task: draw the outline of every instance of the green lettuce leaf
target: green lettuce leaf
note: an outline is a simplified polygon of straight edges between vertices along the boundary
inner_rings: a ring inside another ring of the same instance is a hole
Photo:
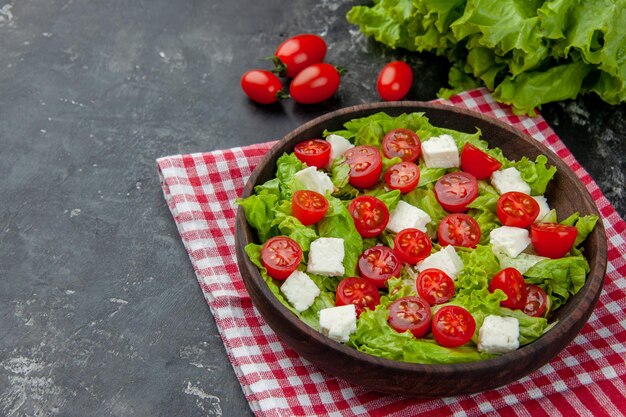
[[[522,178],[531,188],[531,195],[543,195],[549,182],[554,176],[556,172],[556,167],[552,166],[548,168],[547,164],[548,160],[546,156],[542,155],[538,155],[535,162],[530,161],[526,156],[517,161],[509,163],[507,167],[512,166],[516,168],[520,173]]]
[[[259,240],[263,242],[274,235],[278,234],[274,224],[274,208],[279,198],[277,195],[267,192],[260,195],[252,195],[245,199],[240,199],[236,200],[236,204],[242,207],[244,211],[246,219],[251,227],[255,229],[258,235]]]
[[[294,175],[299,171],[306,167],[293,153],[289,154],[285,153],[279,157],[276,164],[277,168],[276,177],[279,180],[281,199],[291,199],[291,197],[296,190],[295,180]]]

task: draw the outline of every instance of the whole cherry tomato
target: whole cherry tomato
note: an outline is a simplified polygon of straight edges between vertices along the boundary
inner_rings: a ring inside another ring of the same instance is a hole
[[[490,177],[493,172],[499,169],[502,165],[499,161],[489,155],[480,149],[468,143],[466,143],[461,151],[460,160],[462,170],[475,176],[479,181]]]
[[[276,50],[274,60],[276,67],[276,72],[282,73],[289,78],[293,78],[301,71],[305,68],[313,64],[323,62],[327,51],[327,46],[324,40],[319,36],[312,34],[300,34],[289,38],[282,42]]]
[[[328,200],[322,195],[314,191],[308,190],[297,190],[292,197],[292,214],[304,225],[311,225],[317,223],[325,215],[329,208]]]
[[[430,306],[426,300],[418,296],[409,296],[407,297],[399,298],[389,305],[388,310],[388,323],[395,330],[402,333],[408,330],[417,338],[423,337],[430,331],[432,318]]]
[[[569,252],[573,245],[577,236],[577,228],[573,226],[564,225],[556,223],[534,223],[530,229],[530,237],[533,245],[539,255],[549,257],[554,259],[563,257]]]
[[[263,246],[261,250],[261,261],[267,270],[268,275],[273,278],[280,280],[284,280],[290,276],[297,268],[302,259],[302,250],[298,243],[290,238],[285,236],[277,236],[268,240]]]
[[[513,310],[518,309],[524,309],[527,301],[527,291],[525,282],[521,273],[516,268],[505,268],[497,273],[491,280],[489,286],[489,291],[493,293],[496,289],[500,289],[507,295],[507,299],[500,302],[500,306],[509,308]]]
[[[309,166],[314,166],[318,168],[324,167],[329,161],[331,153],[331,146],[329,142],[321,139],[312,139],[303,141],[297,144],[294,149],[294,153],[299,160],[305,163]]]
[[[291,96],[296,102],[304,104],[310,104],[319,103],[331,97],[338,89],[340,81],[340,75],[337,69],[332,65],[325,63],[318,63],[309,66],[300,71],[291,82],[290,89]]]
[[[384,66],[379,75],[377,81],[377,90],[381,99],[387,101],[393,101],[400,100],[406,96],[413,84],[413,72],[411,68],[407,63],[400,61],[392,61]]]
[[[241,87],[246,95],[252,100],[258,103],[265,104],[270,104],[275,102],[282,98],[282,85],[279,78],[270,71],[256,69],[245,72],[240,81]]]

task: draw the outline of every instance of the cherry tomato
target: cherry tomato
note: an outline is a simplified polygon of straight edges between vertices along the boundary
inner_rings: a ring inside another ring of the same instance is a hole
[[[512,191],[502,194],[499,198],[497,204],[497,215],[501,223],[506,226],[525,228],[531,225],[538,216],[540,209],[537,201],[530,196],[524,193]]]
[[[576,227],[554,223],[537,223],[531,225],[530,232],[531,242],[539,255],[549,257],[554,259],[564,257],[571,249],[576,239],[578,233]]]
[[[261,252],[261,262],[267,270],[268,275],[273,278],[280,280],[285,280],[298,266],[302,259],[302,250],[297,242],[286,236],[277,236],[268,240],[263,246]]]
[[[350,277],[344,279],[338,284],[336,292],[336,305],[339,306],[350,304],[354,304],[356,308],[357,318],[366,309],[374,310],[377,305],[380,304],[380,295],[377,288],[371,282],[359,277]]]
[[[326,198],[319,193],[309,190],[297,190],[292,197],[292,214],[304,225],[311,225],[316,223],[323,218],[329,208],[329,204]]]
[[[400,275],[402,264],[392,249],[383,245],[378,245],[366,249],[360,256],[358,260],[358,268],[360,276],[368,280],[378,288],[385,288],[387,280],[393,277],[397,277]]]
[[[420,338],[426,335],[430,330],[432,317],[430,306],[427,301],[420,297],[416,296],[408,296],[396,300],[389,305],[388,310],[388,323],[396,331],[401,333],[409,330],[416,338]]]
[[[480,228],[477,222],[469,215],[461,213],[454,213],[443,218],[438,227],[438,240],[440,245],[445,246],[449,245],[475,248],[480,240],[481,234]]]
[[[476,329],[476,323],[471,313],[462,307],[454,305],[448,305],[440,308],[434,315],[432,321],[432,330],[434,339],[439,345],[452,348],[461,346],[470,341],[474,334]]]
[[[416,288],[419,295],[432,305],[442,304],[449,301],[455,295],[455,288],[454,281],[442,270],[434,268],[430,268],[422,271],[418,276],[416,280]]]
[[[421,153],[421,142],[417,134],[409,129],[400,128],[389,131],[383,138],[382,145],[383,154],[388,158],[400,157],[404,162],[413,162],[417,160]]]
[[[258,103],[265,104],[270,104],[276,102],[280,97],[282,90],[282,85],[279,78],[271,72],[266,70],[255,70],[257,69],[245,72],[240,80],[241,87],[246,95],[252,100]]]
[[[327,46],[324,40],[319,36],[312,34],[300,34],[289,38],[282,42],[275,51],[275,63],[279,72],[284,72],[285,77],[292,78],[305,68],[313,64],[323,62],[327,51]]]
[[[298,73],[292,81],[290,85],[290,95],[296,102],[304,104],[310,104],[319,103],[326,100],[335,94],[339,86],[340,80],[340,74],[334,66],[326,63],[319,63],[308,66]]]
[[[381,99],[387,101],[393,101],[400,100],[405,97],[411,88],[413,83],[413,72],[411,68],[407,63],[400,61],[392,61],[384,66],[380,72],[377,81],[377,90]]]
[[[395,164],[388,168],[384,176],[385,181],[389,188],[399,190],[403,193],[407,193],[416,188],[419,182],[420,174],[419,166],[412,162],[400,162],[402,163]]]
[[[540,287],[536,285],[532,284],[526,284],[526,292],[527,294],[525,302],[525,306],[523,310],[527,315],[534,317],[542,317],[547,309],[548,303],[548,296],[546,292]]]
[[[478,183],[475,177],[471,174],[464,172],[454,172],[443,175],[435,184],[434,191],[437,199],[440,204],[446,211],[456,213],[468,211],[467,205],[473,201],[478,195]]]
[[[524,309],[526,302],[526,285],[522,275],[516,268],[505,268],[497,273],[491,280],[489,287],[489,291],[493,293],[496,289],[500,289],[507,295],[507,299],[500,302],[500,306],[509,308],[513,310],[520,309]]]
[[[475,176],[477,179],[482,180],[490,177],[493,172],[498,170],[502,165],[499,161],[489,155],[480,149],[469,143],[466,143],[461,151],[460,160],[462,170]]]
[[[329,162],[331,151],[331,146],[329,142],[321,139],[312,139],[310,140],[306,140],[299,143],[294,147],[294,152],[297,158],[309,166],[314,166],[318,168],[322,168]]]
[[[348,149],[344,154],[347,163],[350,167],[349,183],[355,187],[363,189],[372,187],[377,183],[379,178],[382,173],[382,156],[376,147],[367,145],[361,145]]]
[[[432,242],[430,238],[426,233],[414,228],[406,228],[397,233],[394,239],[394,249],[401,261],[414,265],[429,256],[432,248]]]
[[[369,238],[377,236],[384,230],[389,220],[389,211],[386,205],[380,200],[372,196],[363,195],[359,196],[352,200],[348,206],[348,210],[352,217],[356,228],[359,234],[364,238]]]

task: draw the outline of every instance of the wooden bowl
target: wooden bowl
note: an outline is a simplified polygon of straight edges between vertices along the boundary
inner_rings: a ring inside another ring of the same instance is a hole
[[[515,351],[496,358],[478,362],[444,365],[428,365],[408,363],[371,356],[333,341],[305,324],[283,306],[269,290],[258,270],[250,261],[244,251],[245,245],[256,240],[256,234],[246,221],[241,206],[236,216],[236,248],[239,267],[246,287],[257,309],[270,326],[284,342],[313,364],[328,373],[375,391],[425,398],[431,398],[474,393],[502,386],[523,377],[548,362],[571,342],[587,321],[600,295],[606,268],[607,243],[602,221],[598,222],[594,230],[585,241],[584,252],[592,268],[582,289],[556,312],[558,323],[539,339]],[[285,152],[291,152],[295,144],[306,139],[322,137],[323,130],[340,130],[345,122],[382,111],[394,116],[406,112],[423,111],[433,125],[473,133],[478,127],[482,132],[482,137],[493,146],[500,147],[509,159],[520,159],[523,155],[533,159],[540,154],[546,155],[550,164],[557,167],[557,172],[546,193],[550,205],[563,218],[577,211],[583,214],[596,214],[601,217],[593,200],[582,183],[565,163],[543,145],[506,124],[474,112],[449,106],[415,102],[393,102],[360,105],[339,110],[319,117],[295,129],[275,145],[254,170],[242,194],[244,198],[251,194],[255,185],[264,183],[275,175],[276,159]]]

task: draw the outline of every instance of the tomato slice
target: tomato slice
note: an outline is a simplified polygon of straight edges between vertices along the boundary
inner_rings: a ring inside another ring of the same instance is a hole
[[[416,280],[416,288],[419,295],[432,305],[442,304],[449,301],[455,294],[455,287],[454,282],[451,277],[441,270],[436,268],[430,268],[422,271],[418,276]]]
[[[460,155],[461,169],[466,172],[474,175],[477,179],[482,180],[490,177],[493,172],[498,170],[502,165],[499,161],[489,155],[480,149],[469,143],[466,143],[463,148]]]
[[[350,277],[344,279],[338,284],[336,292],[336,305],[339,306],[350,304],[354,304],[356,309],[357,317],[366,309],[374,310],[377,305],[380,304],[380,295],[377,288],[371,282],[359,277]]]
[[[414,265],[416,264],[430,255],[432,247],[432,242],[429,236],[421,230],[414,228],[406,228],[397,233],[394,239],[394,249],[401,261]]]
[[[348,149],[344,154],[347,163],[350,167],[349,183],[355,187],[363,189],[372,187],[377,183],[379,178],[382,173],[382,156],[376,147],[367,145],[361,145]]]
[[[327,165],[330,159],[331,149],[331,145],[327,141],[320,139],[313,139],[309,140],[306,140],[297,144],[294,149],[294,153],[298,159],[309,166],[314,166],[318,168],[322,168]]]
[[[461,213],[455,213],[446,216],[441,221],[438,227],[438,240],[440,245],[445,246],[449,245],[475,248],[480,241],[481,233],[478,223],[469,215]]]
[[[292,197],[292,214],[304,225],[311,225],[316,223],[323,218],[329,208],[329,204],[326,198],[321,194],[311,190],[299,190],[294,193]]]
[[[269,276],[278,280],[285,280],[292,272],[296,270],[302,259],[302,250],[297,242],[286,236],[277,236],[268,240],[263,246],[261,252],[261,262],[266,269]]]
[[[542,317],[547,309],[548,303],[548,296],[546,292],[540,287],[536,285],[532,284],[526,284],[526,292],[527,294],[525,302],[525,306],[523,310],[527,315],[534,317]]]
[[[385,288],[387,280],[393,277],[397,277],[400,275],[402,264],[392,249],[383,245],[378,245],[366,249],[360,256],[357,264],[360,276],[368,280],[378,288]]]
[[[400,128],[389,131],[383,138],[382,145],[383,154],[388,158],[400,157],[404,162],[413,162],[417,160],[421,153],[421,142],[417,134],[409,129]]]
[[[476,329],[476,323],[471,313],[462,307],[454,305],[450,305],[442,307],[434,314],[432,322],[432,330],[435,341],[442,346],[451,348],[461,346],[470,341],[474,334]]]
[[[526,228],[534,222],[540,211],[539,203],[529,195],[519,192],[513,191],[502,194],[499,198],[497,204],[497,215],[501,223],[506,226]]]
[[[348,207],[349,212],[353,218],[356,229],[363,238],[369,238],[377,236],[384,230],[388,223],[390,214],[386,205],[380,200],[372,196],[363,195],[357,197],[351,201]]]
[[[526,302],[527,293],[526,292],[526,285],[522,275],[516,268],[505,268],[497,273],[491,280],[489,287],[489,291],[493,293],[496,289],[500,289],[507,295],[507,299],[500,302],[500,306],[509,308],[513,310],[524,309]]]
[[[443,175],[435,184],[434,191],[437,199],[440,204],[446,211],[454,213],[465,212],[468,210],[467,205],[473,201],[478,195],[478,183],[475,177],[471,174],[463,172],[454,172]]]
[[[389,188],[399,190],[403,193],[408,193],[417,187],[420,179],[420,171],[419,166],[412,162],[402,162],[393,165],[387,170],[384,177],[385,181]]]
[[[409,330],[416,338],[420,338],[426,335],[430,330],[432,317],[430,306],[427,301],[420,297],[416,296],[409,296],[407,297],[399,298],[389,305],[388,310],[388,323],[396,331],[401,333]]]
[[[549,257],[554,259],[564,257],[571,249],[576,239],[578,231],[576,227],[554,223],[536,223],[531,225],[530,230],[530,235],[531,241],[536,250],[539,255]]]

